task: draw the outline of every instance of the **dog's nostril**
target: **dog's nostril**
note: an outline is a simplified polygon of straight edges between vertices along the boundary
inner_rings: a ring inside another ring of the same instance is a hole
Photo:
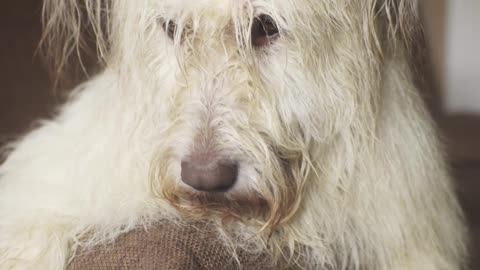
[[[233,186],[237,178],[238,170],[238,165],[233,163],[225,164],[219,164],[212,167],[208,166],[208,167],[189,161],[182,161],[181,166],[181,178],[184,183],[199,191],[218,192],[224,192]]]

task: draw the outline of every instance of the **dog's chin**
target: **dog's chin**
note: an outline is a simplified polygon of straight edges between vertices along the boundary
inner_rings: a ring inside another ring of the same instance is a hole
[[[194,218],[201,218],[217,216],[225,220],[243,220],[252,218],[259,219],[263,219],[269,215],[269,207],[267,202],[260,194],[253,192],[234,192],[230,191],[224,192],[207,192],[199,191],[186,187],[177,187],[170,190],[164,191],[164,195],[168,201],[184,215]]]

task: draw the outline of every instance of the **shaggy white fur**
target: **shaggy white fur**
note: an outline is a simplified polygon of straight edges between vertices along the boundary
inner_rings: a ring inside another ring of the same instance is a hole
[[[164,220],[176,222],[203,220],[216,226],[234,255],[236,249],[241,248],[253,253],[268,252],[276,259],[288,259],[305,269],[364,270],[461,270],[465,259],[465,227],[432,123],[417,93],[409,63],[409,50],[414,47],[417,23],[417,0],[97,0],[44,0],[45,40],[58,76],[72,56],[77,54],[85,42],[82,34],[89,28],[97,40],[99,57],[105,64],[105,70],[77,88],[70,100],[53,120],[47,121],[9,147],[7,158],[0,168],[0,269],[63,269],[79,247],[86,248],[115,239],[119,234]],[[217,159],[239,162],[239,174],[235,187],[222,194],[205,194],[190,189],[180,179],[180,161],[195,151],[210,151]],[[279,29],[279,36],[260,47],[252,45],[252,21],[267,14]]]

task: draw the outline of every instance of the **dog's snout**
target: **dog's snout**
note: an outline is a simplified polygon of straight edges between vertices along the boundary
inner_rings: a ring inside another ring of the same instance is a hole
[[[235,184],[238,173],[238,165],[234,163],[217,163],[219,164],[205,166],[205,165],[202,161],[197,162],[194,160],[184,160],[181,164],[181,177],[183,182],[193,188],[199,191],[216,192],[224,192],[231,188]]]

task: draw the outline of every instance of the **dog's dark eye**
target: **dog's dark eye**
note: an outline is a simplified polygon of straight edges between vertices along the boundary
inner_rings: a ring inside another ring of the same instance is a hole
[[[262,47],[268,45],[273,41],[279,36],[279,30],[275,21],[270,16],[263,14],[255,17],[252,23],[251,35],[252,45],[255,47]]]
[[[163,23],[163,27],[165,31],[169,37],[169,38],[173,40],[175,38],[177,30],[177,25],[172,21],[166,21],[164,22]]]

